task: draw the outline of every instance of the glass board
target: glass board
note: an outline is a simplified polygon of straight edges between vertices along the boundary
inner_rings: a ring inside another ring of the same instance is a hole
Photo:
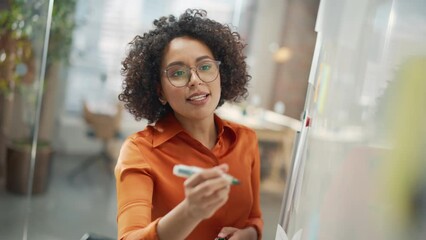
[[[320,6],[316,27],[318,35],[305,106],[304,125],[301,130],[296,148],[293,153],[293,166],[289,184],[283,199],[282,216],[278,223],[277,239],[325,239],[329,240],[372,239],[425,239],[426,233],[426,178],[422,173],[426,168],[426,129],[425,125],[426,111],[426,2],[422,0],[389,0],[322,0]]]

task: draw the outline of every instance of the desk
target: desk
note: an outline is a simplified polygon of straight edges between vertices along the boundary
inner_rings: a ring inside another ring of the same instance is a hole
[[[217,114],[224,119],[242,124],[254,130],[258,138],[259,142],[260,151],[262,151],[262,143],[272,143],[273,147],[269,155],[270,165],[271,172],[266,176],[262,177],[261,188],[265,191],[270,191],[279,193],[283,192],[287,175],[291,167],[291,155],[296,132],[296,131],[300,130],[301,122],[297,120],[265,109],[257,108],[252,108],[248,110],[247,114],[243,114],[241,107],[229,104],[225,104],[217,110]],[[280,173],[284,169],[284,176]],[[260,160],[265,161],[265,159]]]

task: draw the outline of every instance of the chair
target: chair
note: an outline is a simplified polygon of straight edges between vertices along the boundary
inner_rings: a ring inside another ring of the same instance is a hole
[[[100,151],[84,160],[75,168],[72,170],[68,176],[69,180],[73,180],[77,176],[85,171],[89,167],[94,164],[98,160],[103,160],[107,169],[107,173],[112,173],[112,166],[115,161],[111,156],[108,150],[108,146],[112,140],[119,139],[121,138],[120,126],[123,108],[121,104],[117,104],[114,114],[102,112],[96,112],[90,108],[86,101],[83,105],[83,117],[89,128],[87,132],[87,136],[102,141],[102,147]]]

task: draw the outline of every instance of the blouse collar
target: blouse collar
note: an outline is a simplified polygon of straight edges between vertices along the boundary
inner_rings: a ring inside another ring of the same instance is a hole
[[[174,137],[180,133],[185,131],[173,113],[169,113],[161,119],[157,121],[153,127],[154,130],[153,135],[153,147],[157,147],[162,144]],[[232,136],[233,135],[231,139],[236,140],[236,134],[235,130],[228,122],[223,120],[214,113],[214,120],[218,129],[218,139],[222,138],[225,132],[229,132]]]

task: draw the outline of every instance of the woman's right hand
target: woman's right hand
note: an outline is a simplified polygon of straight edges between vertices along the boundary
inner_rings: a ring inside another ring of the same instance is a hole
[[[209,218],[222,206],[225,204],[228,199],[231,183],[222,175],[228,171],[228,164],[221,164],[219,166],[205,170],[190,177],[184,182],[185,192],[185,197],[184,204],[189,216],[201,220]]]

